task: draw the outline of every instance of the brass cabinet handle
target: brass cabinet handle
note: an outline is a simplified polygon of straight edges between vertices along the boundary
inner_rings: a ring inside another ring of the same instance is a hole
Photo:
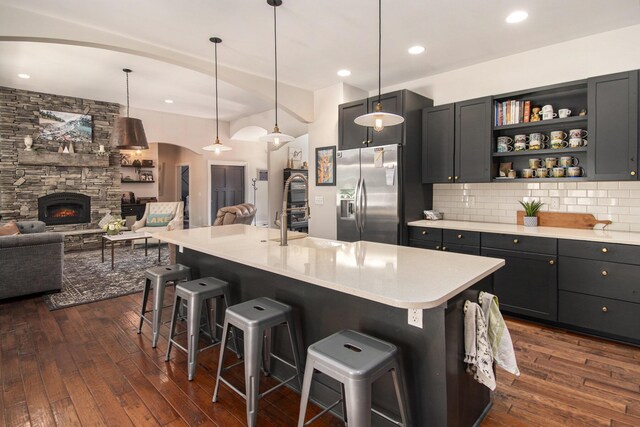
[[[631,171],[630,174],[631,176],[635,176],[636,175],[636,171]]]
[[[514,239],[513,242],[514,244],[518,244],[519,243],[519,239]]]
[[[450,176],[448,176],[448,180],[452,180],[452,177]]]
[[[608,251],[609,250],[605,247],[601,249],[603,250],[602,251],[603,253],[607,253]]]
[[[422,231],[422,235],[427,235],[428,233],[426,230],[424,231]]]
[[[603,311],[601,312],[606,312],[604,313],[608,312],[608,308],[605,306],[603,306],[601,310]]]
[[[555,260],[550,260],[549,263],[551,265],[555,265]]]
[[[454,176],[454,179],[457,180],[460,178],[458,176]]]
[[[367,143],[366,139],[365,141],[364,139],[362,142],[363,145],[366,145]]]
[[[441,248],[438,244],[435,248],[435,249],[440,250]]]
[[[442,249],[443,251],[447,251],[447,247],[445,246],[443,246]]]
[[[458,239],[462,239],[463,237],[463,235],[462,234],[458,234],[457,237]]]
[[[608,272],[605,270],[604,270],[601,272],[602,276],[608,276]]]

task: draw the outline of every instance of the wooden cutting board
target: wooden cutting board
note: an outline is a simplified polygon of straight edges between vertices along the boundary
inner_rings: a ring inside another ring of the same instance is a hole
[[[584,229],[593,229],[596,224],[604,224],[605,227],[613,222],[609,220],[597,220],[592,214],[578,213],[548,212],[540,212],[537,214],[538,218],[538,225],[541,226]],[[517,211],[517,224],[523,225],[524,211]]]

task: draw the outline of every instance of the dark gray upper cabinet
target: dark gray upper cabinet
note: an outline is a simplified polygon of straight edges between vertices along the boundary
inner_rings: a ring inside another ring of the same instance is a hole
[[[454,181],[459,182],[488,182],[492,179],[490,170],[491,160],[492,111],[492,97],[485,97],[477,99],[461,102],[455,104],[455,170]]]
[[[442,183],[453,182],[454,172],[454,148],[455,126],[455,108],[454,104],[448,104],[439,106],[425,108],[422,113],[422,130],[423,136],[422,159],[422,178],[424,183]]]
[[[368,142],[368,128],[355,124],[354,119],[361,115],[366,114],[368,110],[368,103],[366,99],[356,101],[342,104],[338,108],[339,115],[338,119],[339,125],[339,150],[366,147]]]
[[[634,71],[596,77],[588,80],[588,130],[589,169],[588,174],[591,180],[636,180],[638,173],[638,70]]]
[[[398,125],[386,127],[381,131],[377,132],[372,129],[369,130],[370,140],[370,145],[378,146],[392,144],[400,144],[404,142],[405,123]],[[403,99],[403,91],[390,92],[392,93],[383,94],[380,98],[380,102],[382,106],[382,111],[399,115],[404,116]],[[368,113],[371,113],[375,111],[376,104],[378,103],[378,97],[376,96],[368,99],[369,105]]]

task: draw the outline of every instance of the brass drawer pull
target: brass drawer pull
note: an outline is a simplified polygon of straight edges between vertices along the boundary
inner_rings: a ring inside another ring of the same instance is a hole
[[[602,312],[606,312],[604,313],[608,312],[608,308],[605,306],[602,307]]]
[[[636,175],[636,171],[631,171],[630,174],[631,176],[635,176]]]
[[[364,139],[362,142],[363,145],[366,145],[367,143],[366,139],[365,141]]]
[[[426,231],[422,231],[422,235],[426,235],[429,233]]]
[[[458,234],[457,237],[458,239],[462,239],[463,237],[463,235],[462,234]]]
[[[551,265],[555,265],[555,260],[550,260],[549,263]]]
[[[603,254],[604,253],[608,253],[608,249],[605,247],[603,248],[602,249]]]
[[[454,177],[456,181],[457,180],[460,178],[457,176]]]
[[[440,250],[441,248],[438,244],[435,248],[436,250]]]
[[[601,272],[602,276],[608,276],[608,271],[604,270]]]
[[[514,239],[513,242],[514,244],[518,244],[519,243],[519,239]]]
[[[452,177],[450,176],[448,176],[448,180],[452,180]]]
[[[445,246],[443,246],[442,249],[443,251],[447,251],[447,247]]]

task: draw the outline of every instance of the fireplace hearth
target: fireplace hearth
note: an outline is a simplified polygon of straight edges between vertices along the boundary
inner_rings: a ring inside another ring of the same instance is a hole
[[[65,193],[55,193],[38,198],[38,212],[39,220],[44,222],[48,225],[77,224],[90,222],[91,197],[78,193]]]

